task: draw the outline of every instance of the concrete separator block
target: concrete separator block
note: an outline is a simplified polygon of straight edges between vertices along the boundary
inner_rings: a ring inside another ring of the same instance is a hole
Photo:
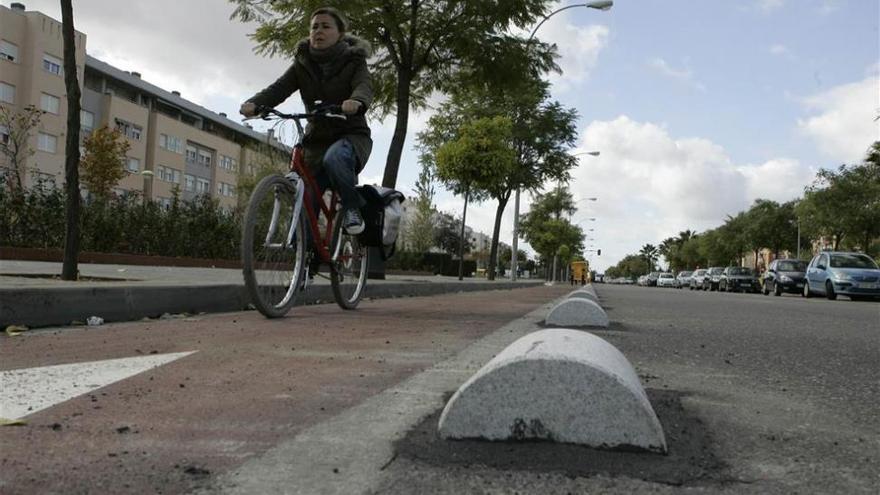
[[[667,446],[662,428],[633,367],[619,350],[606,341],[590,333],[571,329],[546,329],[529,334],[517,340],[497,355],[460,387],[446,405],[439,422],[440,437],[451,439],[477,438],[491,440],[542,439],[601,448],[636,448],[665,454]]]
[[[575,298],[575,297],[588,299],[598,303],[598,297],[592,292],[585,290],[577,290],[568,294],[567,298]]]
[[[608,327],[609,321],[606,313],[597,302],[583,297],[571,297],[557,304],[549,313],[545,322],[549,325],[564,327],[585,327],[589,326],[598,327]]]

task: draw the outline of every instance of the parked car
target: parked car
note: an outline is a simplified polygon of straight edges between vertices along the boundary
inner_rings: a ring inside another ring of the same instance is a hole
[[[676,287],[680,289],[684,287],[689,287],[691,282],[691,276],[693,272],[691,271],[680,271],[676,277]]]
[[[738,267],[732,266],[724,269],[719,282],[719,291],[732,292],[740,291],[747,292],[758,292],[759,288],[758,279],[756,274],[751,268],[745,267]]]
[[[702,290],[713,291],[719,289],[720,280],[723,273],[724,269],[723,267],[709,267],[704,276],[702,284]]]
[[[833,300],[839,295],[845,295],[854,300],[861,299],[880,298],[880,268],[871,258],[864,254],[852,252],[822,252],[813,258],[807,268],[803,294],[806,298],[816,294],[825,295],[828,299]]]
[[[697,269],[692,273],[689,288],[691,290],[698,289],[702,289],[703,282],[706,274],[707,270],[703,269]]]
[[[660,273],[661,272],[654,271],[656,272],[650,272],[647,276],[646,281],[646,285],[649,286],[657,286],[657,281],[659,277]]]
[[[665,287],[676,288],[676,280],[674,274],[666,272],[658,274],[658,278],[656,283],[657,287]]]
[[[796,293],[802,293],[804,288],[807,262],[795,259],[778,259],[771,262],[763,276],[762,283],[762,294],[767,295],[771,292],[778,296],[785,292]]]

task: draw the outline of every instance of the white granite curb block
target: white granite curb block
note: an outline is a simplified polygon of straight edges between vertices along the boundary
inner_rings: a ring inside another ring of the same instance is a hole
[[[586,326],[603,327],[608,327],[609,321],[606,313],[595,301],[581,297],[571,297],[557,304],[549,313],[545,322],[549,325],[565,327],[582,327]]]
[[[592,292],[585,290],[577,290],[568,294],[567,298],[582,298],[591,300],[598,303],[598,297]]]
[[[667,447],[663,431],[633,368],[621,352],[604,340],[590,333],[569,329],[548,329],[531,333],[517,340],[485,365],[456,392],[447,404],[440,418],[439,431],[442,438],[479,438],[493,440],[545,439],[604,448],[634,447],[656,452],[666,452]]]

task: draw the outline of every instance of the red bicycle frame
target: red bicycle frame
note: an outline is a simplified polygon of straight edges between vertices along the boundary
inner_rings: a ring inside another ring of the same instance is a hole
[[[303,202],[307,214],[312,235],[312,242],[322,262],[331,263],[331,256],[329,248],[329,243],[332,238],[333,228],[333,217],[339,200],[336,192],[332,191],[331,199],[329,207],[323,200],[323,194],[309,169],[305,164],[303,147],[301,143],[297,143],[294,147],[289,168],[304,180],[306,192]],[[321,212],[326,216],[326,234],[321,236],[318,222]],[[315,197],[320,198],[319,205],[319,211],[315,211],[313,205]]]

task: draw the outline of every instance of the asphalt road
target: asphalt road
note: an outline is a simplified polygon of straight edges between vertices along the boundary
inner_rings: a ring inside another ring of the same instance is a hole
[[[414,439],[397,444],[401,452],[377,492],[388,493],[694,493],[763,493],[880,494],[880,317],[880,303],[804,299],[790,294],[781,297],[605,285],[595,286],[612,322],[610,331],[590,331],[608,340],[625,354],[638,371],[668,436],[679,435],[670,442],[671,457],[676,450],[691,449],[671,467],[664,464],[665,459],[636,459],[628,453],[609,453],[601,457],[533,444],[526,447],[470,443],[451,449]],[[657,402],[661,391],[677,395],[685,417],[673,417],[676,409]],[[670,469],[682,469],[683,478],[663,476]],[[542,458],[553,458],[556,465],[545,465]]]
[[[0,337],[0,370],[194,351],[198,352],[26,416],[26,425],[0,427],[0,493],[441,493],[879,493],[880,478],[880,303],[870,303],[598,285],[597,291],[612,323],[609,330],[589,330],[617,346],[636,368],[670,440],[670,456],[605,451],[542,443],[438,442],[434,418],[448,393],[513,339],[539,328],[550,303],[569,292],[568,285],[365,302],[360,311],[342,312],[334,304],[296,308],[290,318],[269,321],[252,312],[116,324],[93,328],[41,330],[13,338]]]

